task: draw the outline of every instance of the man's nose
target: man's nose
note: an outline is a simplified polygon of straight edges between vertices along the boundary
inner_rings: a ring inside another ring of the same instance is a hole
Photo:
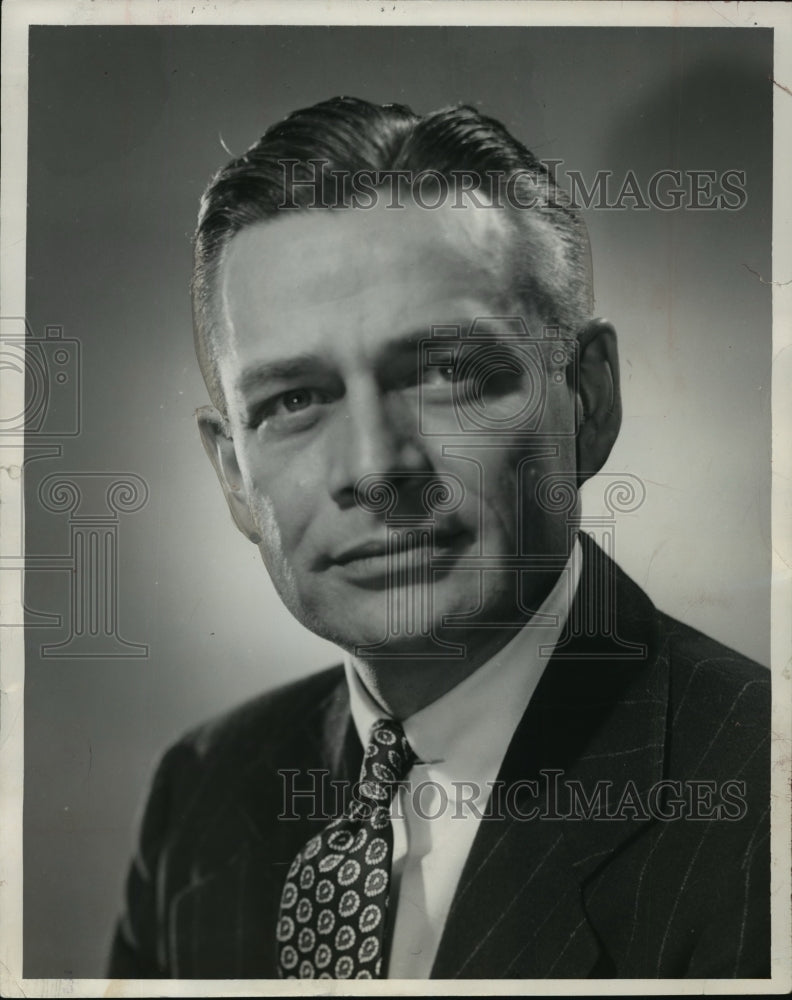
[[[395,393],[381,391],[374,385],[348,392],[329,446],[329,487],[334,500],[343,507],[355,504],[355,486],[365,476],[382,476],[384,480],[394,473],[398,474],[398,493],[403,501],[419,483],[425,484],[425,475],[433,466],[418,429],[418,413]]]

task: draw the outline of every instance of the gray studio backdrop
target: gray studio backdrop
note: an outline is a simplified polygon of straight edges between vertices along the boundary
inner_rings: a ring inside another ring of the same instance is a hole
[[[190,239],[200,192],[211,173],[288,111],[340,93],[408,104],[421,111],[464,100],[496,116],[543,159],[559,159],[591,181],[598,170],[611,170],[618,182],[630,168],[645,183],[657,169],[745,171],[747,200],[741,211],[589,210],[598,308],[620,330],[625,419],[622,435],[606,468],[642,478],[646,502],[618,519],[617,558],[662,608],[765,663],[769,657],[770,299],[772,33],[768,31],[631,29],[147,28],[38,27],[30,37],[27,320],[49,381],[50,408],[31,429],[26,473],[29,619],[25,700],[25,975],[40,977],[100,977],[143,791],[159,753],[185,728],[267,687],[336,661],[334,649],[309,635],[283,612],[252,547],[234,530],[195,431],[193,410],[207,400],[192,354],[189,303]],[[586,502],[596,511],[602,503],[596,489]]]

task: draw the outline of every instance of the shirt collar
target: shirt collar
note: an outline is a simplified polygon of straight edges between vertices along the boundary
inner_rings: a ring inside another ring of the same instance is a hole
[[[563,629],[580,580],[582,552],[577,538],[568,561],[551,591],[537,612],[508,643],[478,669],[441,697],[403,721],[404,731],[419,761],[433,764],[437,769],[461,780],[482,781],[495,778],[512,736],[527,707]],[[350,656],[345,654],[344,663],[350,698],[351,714],[362,745],[367,746],[372,723],[388,715],[372,698],[358,675]],[[539,624],[545,616],[550,624]]]

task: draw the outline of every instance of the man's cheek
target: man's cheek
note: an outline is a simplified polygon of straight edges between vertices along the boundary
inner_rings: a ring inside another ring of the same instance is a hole
[[[256,491],[256,518],[262,538],[272,553],[289,562],[295,561],[298,549],[305,550],[309,544],[317,519],[316,503],[318,494],[307,483],[294,480],[282,481],[276,484],[270,484],[268,492]]]
[[[261,538],[262,556],[266,553],[265,560],[269,567],[270,561],[282,559],[284,551],[288,546],[288,522],[284,517],[284,508],[260,481],[247,486],[248,504],[255,524]]]

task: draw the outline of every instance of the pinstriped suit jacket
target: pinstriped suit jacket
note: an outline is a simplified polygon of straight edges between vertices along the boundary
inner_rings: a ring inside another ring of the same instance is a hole
[[[769,671],[656,610],[643,592],[591,541],[584,541],[584,573],[566,630],[511,743],[499,776],[510,803],[482,821],[459,883],[432,972],[432,978],[769,977]],[[275,924],[284,874],[299,848],[325,821],[311,817],[308,801],[295,800],[299,819],[278,821],[285,795],[280,770],[326,770],[331,778],[355,781],[363,754],[351,721],[341,666],[274,691],[187,735],[166,754],[156,775],[143,822],[139,850],[129,872],[125,912],[116,930],[109,970],[111,977],[262,978],[275,977]],[[617,807],[614,814],[570,807],[569,790],[576,783],[591,802],[600,781]],[[669,818],[678,789],[688,801],[698,793],[701,818]],[[732,804],[719,819],[716,807],[727,780]],[[545,789],[554,780],[558,797],[548,810]],[[536,804],[545,818],[524,819]]]

